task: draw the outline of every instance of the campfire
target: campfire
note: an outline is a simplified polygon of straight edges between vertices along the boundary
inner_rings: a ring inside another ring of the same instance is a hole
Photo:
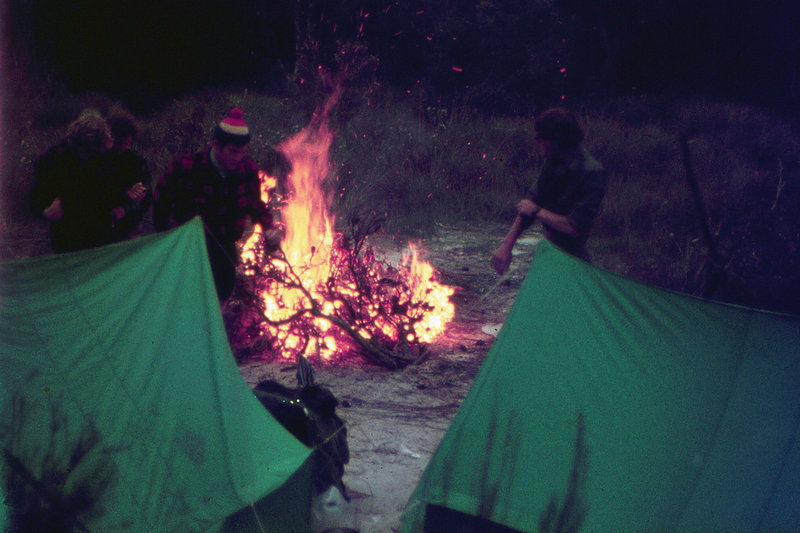
[[[328,126],[324,109],[301,131],[280,144],[277,149],[291,162],[292,169],[285,184],[279,185],[278,177],[262,174],[262,199],[279,208],[286,232],[279,251],[269,254],[264,251],[262,229],[257,225],[241,251],[245,287],[232,311],[236,320],[228,320],[234,350],[245,355],[294,360],[300,355],[322,362],[336,362],[356,356],[390,368],[398,368],[425,358],[426,347],[442,334],[454,315],[454,305],[449,301],[454,289],[439,283],[434,267],[420,259],[420,249],[410,244],[397,262],[379,258],[367,239],[380,227],[377,217],[352,217],[347,235],[335,231],[330,198],[325,192],[325,180],[331,176],[329,153],[334,136]]]

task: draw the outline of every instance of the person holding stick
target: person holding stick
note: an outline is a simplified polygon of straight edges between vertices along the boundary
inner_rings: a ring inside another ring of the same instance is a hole
[[[585,260],[590,259],[585,247],[588,235],[600,209],[606,186],[606,173],[602,165],[590,155],[582,145],[584,134],[573,112],[563,108],[550,108],[534,120],[536,140],[544,155],[545,162],[539,178],[526,196],[517,203],[517,215],[504,239],[491,258],[491,264],[498,274],[505,274],[510,267],[513,247],[522,233],[537,221],[541,222],[545,238],[566,252]]]

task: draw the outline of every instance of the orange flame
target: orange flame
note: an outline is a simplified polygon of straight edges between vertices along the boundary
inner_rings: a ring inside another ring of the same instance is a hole
[[[330,316],[343,304],[340,300],[330,301],[325,299],[318,288],[335,276],[338,261],[342,261],[343,252],[335,247],[338,236],[333,231],[334,219],[329,213],[330,197],[325,194],[325,181],[330,178],[331,167],[328,155],[334,137],[322,115],[317,117],[304,129],[280,144],[278,148],[291,162],[292,170],[288,177],[287,202],[280,212],[287,231],[281,247],[292,270],[315,301],[320,302],[322,314]],[[413,332],[417,339],[404,339],[409,342],[431,343],[443,332],[454,315],[454,305],[448,300],[454,290],[435,281],[436,272],[430,264],[419,260],[416,248],[410,245],[411,252],[404,255],[398,268],[410,293],[396,297],[397,304],[419,316],[409,316],[414,322]],[[315,318],[313,324],[320,337],[301,346],[306,341],[292,331],[290,320],[293,315],[312,306],[303,290],[274,282],[261,293],[269,322],[262,325],[280,345],[288,358],[296,352],[308,356],[315,354],[329,360],[339,353],[340,345],[329,321],[323,318]],[[371,330],[363,325],[353,325],[363,338],[370,339],[377,331],[390,338],[398,336],[396,326],[379,313],[377,309],[371,309]],[[261,229],[257,224],[254,232],[241,250],[245,265],[253,265],[258,252]],[[278,181],[262,172],[262,198],[267,204]],[[351,281],[344,281],[337,288],[338,293],[358,297],[358,287]],[[381,274],[377,265],[369,275],[377,281]],[[288,275],[288,266],[280,267]]]

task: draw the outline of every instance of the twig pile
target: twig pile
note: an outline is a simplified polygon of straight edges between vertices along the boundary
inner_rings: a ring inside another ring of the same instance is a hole
[[[281,249],[271,254],[264,252],[263,243],[257,247],[260,251],[244,264],[244,283],[240,284],[235,304],[228,306],[227,319],[232,345],[238,358],[257,356],[283,357],[294,362],[298,355],[332,361],[354,355],[366,358],[369,362],[393,369],[422,361],[426,356],[425,344],[420,338],[421,321],[434,307],[426,298],[431,289],[419,291],[429,280],[414,279],[415,274],[403,265],[394,267],[376,259],[373,249],[366,245],[366,237],[375,227],[371,225],[347,238],[338,233],[326,258],[314,250],[310,259],[302,266],[290,265]],[[309,269],[317,267],[322,263],[327,263],[327,278],[309,285],[305,275]]]

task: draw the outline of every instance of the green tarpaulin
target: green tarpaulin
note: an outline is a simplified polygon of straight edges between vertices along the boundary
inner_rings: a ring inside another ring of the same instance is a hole
[[[500,526],[522,531],[651,532],[703,532],[800,531],[800,319],[715,303],[650,287],[612,274],[575,259],[543,241],[512,308],[471,389],[408,502],[403,521],[403,532],[437,531],[445,520],[451,529],[466,523]]]
[[[34,510],[33,516],[57,515],[77,531],[305,531],[311,495],[309,450],[286,431],[257,401],[238,371],[228,343],[207,259],[201,222],[197,219],[176,230],[92,250],[2,263],[0,305],[0,441],[2,445],[2,487],[7,505]]]

